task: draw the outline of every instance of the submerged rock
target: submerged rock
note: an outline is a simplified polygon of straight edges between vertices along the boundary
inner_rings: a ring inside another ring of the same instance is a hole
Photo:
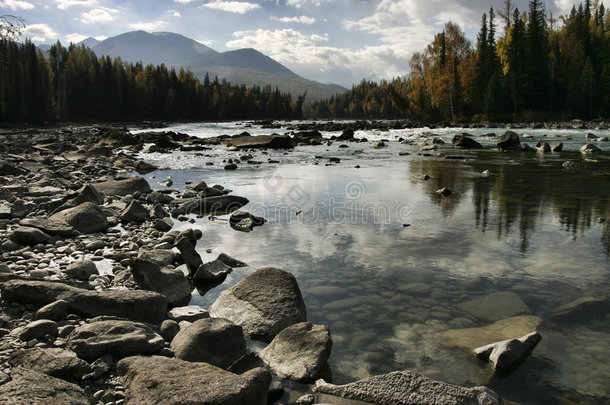
[[[353,383],[342,385],[329,384],[322,380],[317,381],[312,391],[379,405],[436,405],[440,404],[449,405],[464,405],[468,404],[495,405],[503,404],[501,399],[494,391],[482,386],[467,388],[431,379],[419,374],[407,371],[402,371],[367,378]]]
[[[118,362],[117,368],[126,388],[126,398],[129,404],[150,404],[152,397],[156,403],[168,405],[198,404],[215,405],[265,405],[267,401],[267,392],[271,379],[270,373],[262,368],[258,368],[239,375],[221,369],[206,363],[193,363],[179,359],[156,356],[148,357],[137,356],[124,359]]]
[[[501,375],[508,373],[516,368],[532,351],[541,339],[541,335],[537,332],[532,332],[522,337],[510,339],[494,343],[474,349],[474,354],[480,359],[485,360],[489,360],[496,372]]]
[[[554,321],[565,322],[580,322],[589,320],[595,318],[601,318],[606,316],[610,311],[610,299],[601,297],[589,296],[584,296],[560,306],[553,311],[552,317]]]
[[[487,295],[484,297],[469,301],[458,305],[458,308],[472,316],[487,321],[497,321],[512,316],[530,312],[528,307],[517,294],[510,292],[499,292]]]
[[[245,334],[255,339],[266,341],[271,341],[275,335],[285,328],[294,324],[306,321],[306,308],[299,287],[293,275],[283,270],[270,267],[265,267],[258,270],[244,279],[230,289],[222,293],[209,309],[212,316],[226,318],[243,327]]]

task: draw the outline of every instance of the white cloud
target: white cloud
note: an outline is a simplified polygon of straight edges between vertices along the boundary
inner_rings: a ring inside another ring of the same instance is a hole
[[[87,38],[89,37],[86,35],[75,33],[70,33],[72,34],[67,34],[65,38],[68,43],[74,43],[76,44],[82,41]]]
[[[200,0],[174,0],[174,2],[183,4],[187,4],[193,2],[198,1]]]
[[[98,4],[98,0],[55,0],[59,9],[64,10],[74,6],[87,6],[89,7],[94,6]]]
[[[216,0],[212,0],[212,1],[201,6],[201,7],[219,10],[227,12],[235,13],[240,14],[244,14],[250,11],[261,8],[259,4],[246,2],[232,1]]]
[[[24,10],[30,10],[34,9],[35,6],[31,3],[25,1],[13,0],[4,0],[4,1],[0,3],[0,7],[7,8],[8,8],[14,11],[19,9]]]
[[[90,11],[86,13],[83,13],[81,17],[82,17],[81,21],[84,23],[103,23],[112,21],[116,19],[116,15],[118,14],[118,10],[103,7],[99,7]]]
[[[315,23],[316,19],[311,17],[303,16],[297,16],[293,17],[282,17],[280,18],[276,17],[272,17],[272,20],[278,21],[286,23],[298,23],[311,25]]]
[[[300,8],[307,4],[311,4],[318,7],[321,6],[324,1],[324,0],[287,0],[286,3],[288,6],[292,6],[296,8]]]
[[[162,29],[168,25],[169,24],[165,21],[160,20],[152,22],[147,22],[133,23],[128,25],[130,29],[148,31],[150,32],[155,31]]]
[[[46,24],[32,24],[27,26],[24,32],[24,36],[31,39],[34,42],[42,43],[56,39],[58,35],[53,29]]]
[[[182,15],[179,11],[175,10],[170,10],[167,12],[167,16],[168,15],[175,18],[181,18],[182,16]]]

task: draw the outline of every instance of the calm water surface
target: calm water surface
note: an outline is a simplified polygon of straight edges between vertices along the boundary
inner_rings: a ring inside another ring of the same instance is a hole
[[[510,401],[526,404],[610,403],[610,316],[606,313],[565,323],[551,317],[555,308],[588,295],[610,300],[610,159],[606,143],[598,143],[605,153],[585,156],[576,151],[585,143],[585,131],[517,130],[532,147],[540,139],[564,142],[566,151],[558,154],[455,150],[445,145],[423,157],[418,142],[437,136],[447,142],[460,130],[419,130],[357,132],[357,137],[389,140],[387,148],[373,149],[370,142],[298,147],[291,151],[251,151],[259,165],[241,164],[237,171],[224,172],[222,162],[245,152],[227,152],[220,146],[202,153],[145,154],[143,158],[164,168],[147,176],[153,188],[163,188],[158,182],[172,176],[175,189],[183,189],[188,181],[205,180],[209,185],[220,184],[251,200],[246,209],[269,220],[249,234],[230,229],[225,219],[194,218],[204,235],[197,247],[205,262],[224,252],[249,264],[248,268],[236,269],[223,284],[209,291],[194,292],[193,303],[208,307],[221,292],[261,266],[280,267],[295,274],[306,301],[309,322],[329,325],[334,344],[329,364],[335,383],[344,383],[376,374],[407,369],[455,384],[489,386]],[[485,333],[471,330],[509,318],[508,323],[537,324],[543,340],[520,368],[505,378],[494,377],[488,365],[471,356],[472,342],[462,336],[480,336]],[[232,124],[191,124],[169,129],[204,137],[248,131],[253,134],[283,132]],[[487,146],[498,142],[489,133],[503,134],[502,129],[468,131]],[[580,163],[579,169],[565,170],[561,164],[568,159]],[[435,192],[445,186],[453,195],[444,198]],[[328,157],[340,157],[340,163],[326,166]],[[398,138],[412,140],[411,146],[399,143]],[[588,131],[602,137],[609,131]],[[460,159],[445,159],[446,154]]]

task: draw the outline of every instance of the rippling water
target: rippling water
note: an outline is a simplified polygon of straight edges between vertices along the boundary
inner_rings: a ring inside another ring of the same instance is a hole
[[[607,136],[609,131],[585,131],[515,130],[533,147],[539,139],[564,142],[566,152],[545,154],[512,152],[504,153],[491,149],[464,152],[447,146],[458,129],[382,131],[358,131],[355,137],[389,140],[387,148],[373,149],[369,142],[296,147],[293,151],[253,151],[257,165],[240,164],[238,171],[223,171],[223,162],[244,153],[225,151],[222,145],[203,152],[142,155],[148,161],[164,168],[147,176],[153,188],[164,188],[158,183],[171,175],[176,189],[184,189],[186,181],[204,180],[209,184],[221,184],[252,201],[244,208],[269,220],[249,234],[232,230],[223,219],[196,218],[195,226],[204,232],[197,248],[205,260],[212,260],[222,251],[250,264],[249,268],[235,270],[223,284],[207,292],[194,293],[193,302],[208,307],[221,292],[261,266],[277,266],[296,275],[307,305],[308,320],[330,326],[334,344],[329,366],[336,384],[376,374],[406,369],[460,385],[487,385],[509,400],[525,404],[607,403],[610,399],[610,315],[606,313],[566,322],[551,317],[557,307],[588,295],[610,300],[610,192],[610,163],[608,143],[596,143],[605,153],[585,156],[576,150],[586,142],[585,133]],[[508,318],[510,323],[538,324],[543,339],[528,359],[511,376],[501,379],[470,354],[477,337],[483,338],[485,330],[473,330]],[[245,130],[254,135],[287,132],[234,123],[215,124],[187,124],[165,129],[202,137],[239,133]],[[485,145],[492,146],[505,129],[466,130]],[[420,155],[418,141],[436,137],[448,142],[437,150]],[[582,167],[568,171],[561,166],[565,160],[578,161]],[[435,192],[442,187],[450,188],[452,195],[444,198]],[[413,140],[412,146],[399,143],[398,138]],[[340,158],[340,163],[329,165],[328,157]]]

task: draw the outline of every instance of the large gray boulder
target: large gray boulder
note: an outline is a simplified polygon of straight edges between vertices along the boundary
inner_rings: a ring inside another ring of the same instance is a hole
[[[215,317],[225,318],[243,327],[244,331],[249,337],[265,341],[270,341],[281,331],[287,327],[307,320],[305,304],[296,280],[292,274],[280,269],[265,266],[250,275],[230,289],[222,293],[210,308],[210,314]]]
[[[86,202],[74,207],[58,212],[52,215],[48,220],[50,223],[65,224],[69,225],[80,232],[86,234],[106,231],[108,224],[106,216],[99,206],[91,202]]]
[[[78,385],[32,370],[16,367],[11,371],[11,381],[0,386],[0,405],[19,405],[23,404],[34,405],[89,405],[90,403],[87,396],[84,392]]]
[[[138,321],[147,322],[154,324],[159,324],[165,319],[167,310],[167,299],[162,295],[155,292],[138,290],[118,290],[94,291],[73,287],[63,283],[42,281],[24,280],[10,280],[0,285],[2,300],[6,302],[16,302],[41,307],[61,299],[67,301],[69,312],[81,315],[85,317],[94,317],[102,315],[116,316]]]
[[[50,238],[48,234],[39,229],[33,227],[23,226],[19,226],[9,235],[9,239],[21,245],[32,246],[38,244],[43,244],[47,242]]]
[[[302,322],[286,328],[278,334],[266,348],[260,352],[260,358],[266,362],[280,377],[305,382],[313,380],[318,374],[321,369],[327,362],[331,352],[332,342],[328,328],[323,325],[313,325],[307,322]]]
[[[131,261],[130,268],[135,282],[143,289],[157,292],[163,295],[167,298],[168,304],[176,306],[180,306],[188,304],[191,298],[191,288],[185,276],[180,272],[164,269],[152,262],[137,258]]]
[[[537,332],[532,332],[520,338],[510,339],[480,347],[474,350],[474,354],[480,359],[489,361],[497,374],[501,375],[509,373],[525,360],[541,339],[541,335]]]
[[[35,347],[30,349],[22,349],[12,353],[9,359],[9,363],[14,367],[22,367],[29,370],[33,370],[55,377],[70,381],[79,382],[84,375],[88,374],[91,370],[90,365],[85,361],[78,358],[74,352],[61,349],[62,348],[52,348],[44,349]]]
[[[371,377],[352,383],[344,385],[337,385],[329,384],[322,380],[317,381],[313,391],[330,395],[382,405],[435,405],[439,404],[448,405],[499,405],[503,403],[499,396],[488,388],[481,386],[470,388],[463,387],[431,379],[422,375],[407,371],[402,371]]]
[[[97,191],[102,193],[107,196],[123,196],[130,195],[136,192],[144,193],[149,193],[151,190],[149,183],[142,177],[129,177],[129,178],[118,180],[112,180],[93,184],[93,186]]]
[[[89,323],[83,324],[70,334],[67,343],[67,348],[75,352],[79,358],[89,361],[97,359],[107,354],[120,358],[135,355],[156,353],[164,347],[164,339],[152,329],[144,323],[134,322],[117,318],[111,319],[107,317],[92,318]]]
[[[201,404],[212,405],[265,405],[267,401],[267,392],[271,379],[269,372],[261,368],[254,369],[243,374],[237,375],[206,363],[193,363],[178,359],[157,356],[147,357],[138,356],[124,359],[118,362],[117,369],[122,378],[126,391],[126,403],[133,405],[147,405],[151,403],[151,398],[156,403],[167,405]]]
[[[218,318],[206,318],[197,320],[191,325],[182,329],[174,338],[171,343],[171,347],[176,357],[187,361],[196,362],[205,362],[221,368],[227,368],[245,354],[246,344],[242,329],[241,327],[233,324],[226,319]]]

